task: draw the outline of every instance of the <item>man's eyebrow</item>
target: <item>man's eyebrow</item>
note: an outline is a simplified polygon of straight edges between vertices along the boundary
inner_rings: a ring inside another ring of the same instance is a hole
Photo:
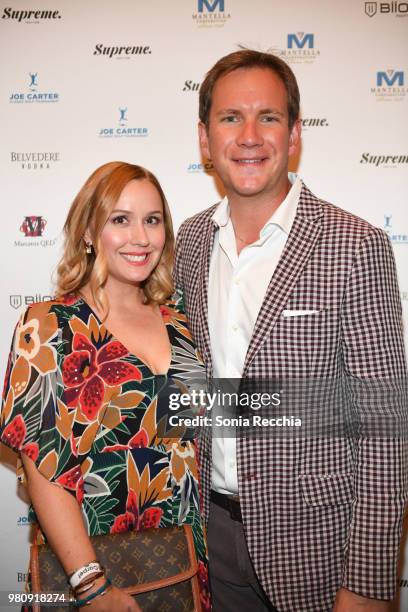
[[[219,110],[216,114],[218,115],[227,114],[240,114],[240,111],[236,109],[230,108],[227,108]]]
[[[283,112],[276,109],[270,108],[264,108],[266,109],[261,109],[259,112],[259,114],[271,114],[278,115],[282,117],[286,116],[285,115]]]
[[[272,114],[277,115],[283,117],[285,117],[285,113],[277,109],[271,108],[270,108],[259,109],[258,114]],[[221,109],[217,111],[216,115],[232,114],[237,115],[241,114],[241,111],[237,109],[231,108],[224,108],[226,109]]]

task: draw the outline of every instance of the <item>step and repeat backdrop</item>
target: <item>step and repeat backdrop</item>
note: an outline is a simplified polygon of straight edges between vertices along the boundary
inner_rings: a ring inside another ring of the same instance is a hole
[[[89,174],[98,166],[113,159],[144,165],[159,177],[170,204],[176,229],[185,218],[220,200],[219,184],[210,161],[201,158],[197,136],[198,90],[205,73],[218,58],[243,46],[278,53],[293,69],[300,84],[303,137],[301,152],[290,164],[316,194],[364,218],[387,231],[393,244],[406,320],[408,308],[407,256],[408,252],[407,177],[408,151],[408,1],[368,2],[361,0],[205,0],[9,0],[0,2],[0,44],[3,61],[0,86],[1,146],[0,154],[2,225],[0,246],[2,265],[1,283],[0,374],[4,373],[12,332],[18,316],[29,303],[48,299],[53,293],[53,275],[61,250],[61,231],[70,203]],[[26,500],[15,482],[13,453],[1,447],[0,592],[22,590],[27,572],[29,531]],[[408,610],[408,543],[401,546],[400,600],[395,610]]]

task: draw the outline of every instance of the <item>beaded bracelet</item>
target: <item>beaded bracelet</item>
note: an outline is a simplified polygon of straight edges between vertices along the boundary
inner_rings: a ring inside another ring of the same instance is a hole
[[[83,599],[80,600],[76,599],[74,603],[74,606],[79,608],[85,605],[89,605],[92,600],[99,596],[103,596],[111,585],[111,581],[108,577],[105,582],[101,587],[91,594]]]

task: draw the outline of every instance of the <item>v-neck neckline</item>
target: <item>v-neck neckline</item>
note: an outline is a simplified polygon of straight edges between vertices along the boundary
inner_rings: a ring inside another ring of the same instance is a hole
[[[148,369],[151,374],[156,377],[168,377],[173,363],[173,347],[169,330],[169,326],[165,323],[163,314],[159,305],[160,312],[162,319],[167,335],[169,343],[170,350],[170,354],[169,367],[165,373],[159,373],[155,372],[149,364],[134,353],[128,349],[126,345],[110,331],[108,327],[102,322],[100,318],[94,310],[89,304],[82,296],[78,296],[78,299],[76,303],[81,302],[89,311],[94,317],[99,325],[104,327],[110,337],[114,340],[120,343],[126,350],[129,355],[137,360],[141,364]]]

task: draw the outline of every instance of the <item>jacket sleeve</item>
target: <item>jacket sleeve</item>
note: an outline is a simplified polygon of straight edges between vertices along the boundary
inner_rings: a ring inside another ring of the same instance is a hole
[[[403,518],[407,497],[407,475],[408,463],[407,440],[407,403],[406,399],[407,377],[403,340],[402,313],[393,254],[388,238],[382,230],[372,229],[361,242],[348,281],[342,308],[342,345],[344,369],[350,402],[359,422],[359,434],[356,440],[354,460],[354,480],[355,494],[348,536],[342,586],[365,597],[388,600],[394,598],[397,584],[396,574]]]

